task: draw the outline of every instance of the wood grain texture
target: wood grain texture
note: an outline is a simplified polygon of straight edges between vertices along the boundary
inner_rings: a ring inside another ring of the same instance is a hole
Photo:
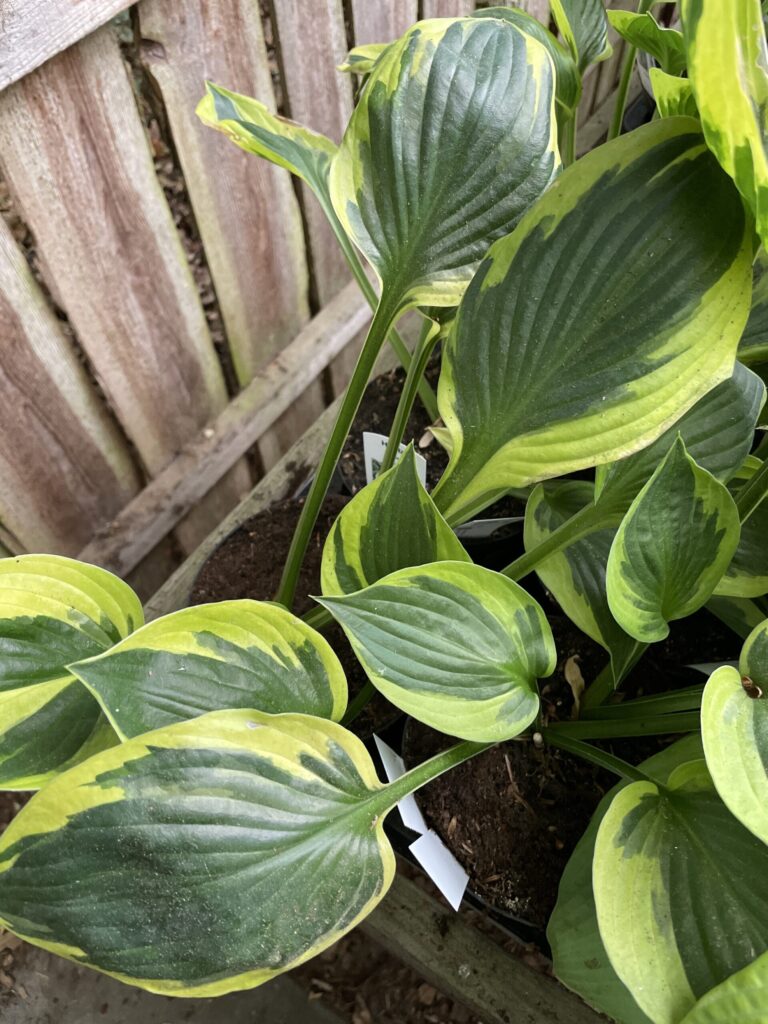
[[[503,950],[499,944],[412,882],[398,874],[385,899],[360,926],[365,933],[409,965],[440,991],[458,1000],[486,1024],[599,1024],[607,1019],[596,1013],[554,979],[531,969],[520,959]]]
[[[416,0],[351,0],[351,8],[355,42],[356,46],[371,43],[388,42],[402,35],[417,19],[418,8]]]
[[[342,0],[314,0],[310,20],[305,0],[278,0],[272,7],[288,114],[295,120],[325,134],[336,142],[340,141],[353,109],[352,76],[339,73],[335,67],[347,55],[347,41]],[[324,214],[310,190],[302,185],[300,191],[306,226],[314,297],[320,305],[330,300],[351,277],[343,255]],[[362,339],[352,345],[330,366],[329,373],[332,394],[338,395],[348,382]]]
[[[144,0],[139,7],[143,56],[160,88],[214,283],[239,384],[243,387],[292,339],[309,317],[308,278],[304,236],[298,201],[289,173],[243,151],[198,121],[194,113],[207,79],[257,98],[274,111],[275,101],[258,3],[248,0],[186,0],[182,3],[169,3],[165,0]],[[262,463],[268,469],[323,410],[325,403],[321,382],[311,386],[293,410],[288,411],[258,445]]]
[[[475,7],[474,0],[422,0],[422,17],[425,19],[447,17],[462,17],[471,14]],[[549,0],[544,0],[545,4]]]
[[[120,575],[128,573],[176,523],[271,426],[279,417],[322,372],[332,359],[350,342],[371,319],[371,310],[354,283],[349,283],[267,367],[257,373],[252,381],[198,437],[194,438],[169,466],[162,472],[79,553],[82,560],[100,565]]]
[[[140,486],[139,475],[127,447],[36,281],[4,220],[0,219],[0,335],[2,342],[0,373],[0,513],[5,531],[15,539],[14,550],[33,550],[75,555],[95,528],[111,518],[134,496]]]
[[[0,90],[37,68],[47,60],[96,30],[117,14],[131,5],[133,0],[23,0],[0,0]]]
[[[112,32],[106,27],[48,62],[0,95],[0,152],[9,186],[34,234],[55,294],[63,305],[112,408],[151,477],[162,469],[190,436],[223,408],[227,400],[223,379],[183,249],[155,173],[127,74]],[[238,468],[180,530],[180,539],[189,548],[249,485],[243,468]]]
[[[522,0],[519,6],[526,11],[535,17],[545,25],[549,25],[550,9],[549,0]]]

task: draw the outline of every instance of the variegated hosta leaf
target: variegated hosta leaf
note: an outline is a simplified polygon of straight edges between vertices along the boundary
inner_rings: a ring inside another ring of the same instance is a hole
[[[726,487],[691,459],[679,438],[633,502],[613,541],[607,565],[607,592],[609,604],[615,618],[631,636],[647,644],[664,638],[669,634],[669,621],[690,615],[707,601],[729,564],[738,543],[740,530],[738,510]]]
[[[700,997],[768,949],[768,874],[765,870],[766,847],[733,816],[717,794],[702,759],[677,767],[663,787],[652,781],[631,782],[614,797],[600,825],[594,849],[593,884],[600,933],[612,965],[637,1002],[654,1024],[677,1024]]]
[[[321,572],[322,591],[327,597],[348,594],[366,587],[398,569],[439,561],[471,561],[461,543],[440,514],[419,480],[413,446],[409,447],[397,464],[360,491],[338,516],[325,542]]]
[[[568,49],[534,16],[521,9],[511,7],[492,7],[476,10],[471,17],[494,17],[509,22],[525,33],[535,38],[545,46],[553,62],[555,73],[555,90],[556,102],[569,117],[575,112],[581,93],[581,74],[575,61]]]
[[[94,693],[121,738],[132,737],[213,711],[248,708],[270,713],[300,712],[339,721],[348,704],[345,674],[333,650],[320,634],[280,605],[248,600],[230,600],[183,609],[153,621],[104,654],[71,666],[74,673]]]
[[[385,43],[369,43],[352,48],[343,62],[336,67],[339,71],[364,75],[368,75],[372,70],[376,62],[389,44]]]
[[[260,101],[228,90],[208,82],[206,94],[197,106],[196,114],[203,123],[225,134],[242,149],[265,158],[301,178],[313,191],[325,210],[330,208],[328,178],[331,161],[337,150],[336,144],[326,137],[272,112]]]
[[[648,1024],[648,1018],[640,1009],[612,967],[600,935],[592,886],[592,871],[595,842],[599,826],[615,795],[629,784],[622,780],[600,802],[587,829],[573,851],[560,881],[558,899],[547,928],[547,936],[552,948],[555,973],[559,980],[578,994],[588,1003],[620,1024]],[[703,756],[699,735],[689,735],[640,764],[642,771],[663,786],[676,766]]]
[[[682,115],[698,118],[698,110],[690,80],[672,76],[662,71],[658,68],[652,67],[649,72],[652,91],[661,117],[668,117]]]
[[[742,674],[768,693],[768,619],[756,625],[746,639],[741,652],[739,667]]]
[[[709,146],[734,182],[754,213],[758,232],[764,244],[768,241],[768,134],[764,112],[768,101],[768,54],[759,0],[682,0],[681,12],[688,59],[688,76],[692,83],[703,128]]]
[[[747,599],[713,596],[707,603],[706,608],[738,636],[746,640],[750,634],[763,620],[765,614],[754,601]]]
[[[551,60],[541,43],[498,19],[465,19],[421,21],[385,50],[372,71],[331,168],[331,196],[340,221],[381,277],[384,291],[395,308],[416,305],[455,306],[490,242],[511,231],[527,208],[549,184],[558,168],[554,110],[554,76]]]
[[[116,741],[97,704],[67,668],[70,663],[105,651],[143,623],[142,606],[130,587],[105,570],[61,556],[25,555],[0,560],[0,789],[36,788],[62,769]]]
[[[753,265],[753,280],[752,303],[749,318],[739,345],[739,358],[747,364],[752,364],[768,361],[768,256],[765,250],[761,247]]]
[[[589,64],[603,60],[611,55],[612,48],[608,40],[608,24],[603,0],[551,0],[552,13],[560,33],[568,45],[582,72]]]
[[[731,377],[707,393],[669,429],[652,444],[625,459],[597,468],[597,506],[611,513],[623,514],[673,445],[679,433],[690,456],[701,466],[725,484],[734,477],[740,469],[753,443],[756,424],[766,397],[766,389],[761,379],[737,361]]]
[[[705,687],[701,711],[701,728],[707,766],[720,796],[733,814],[764,843],[768,843],[768,711],[768,691],[761,697],[762,689],[755,680],[742,686],[742,672],[730,666],[722,666],[711,675]],[[768,624],[760,629],[764,643],[768,648]],[[763,675],[768,683],[768,670]]]
[[[472,564],[445,562],[400,570],[355,594],[321,600],[344,630],[371,681],[393,704],[430,726],[448,734],[470,740],[493,742],[519,735],[535,718],[539,705],[536,680],[555,671],[556,653],[550,627],[540,607],[524,590],[501,575]]]
[[[0,840],[0,923],[32,943],[151,991],[173,996],[215,996],[257,985],[314,956],[354,926],[385,895],[394,875],[394,856],[382,828],[384,816],[394,801],[379,781],[363,743],[338,725],[303,715],[271,715],[239,710],[213,713],[141,736],[90,759],[52,782],[18,815]]]
[[[702,997],[693,1008],[679,1024],[763,1024],[766,1018],[766,1008],[768,1004],[768,954],[763,954],[751,964],[736,973]]]
[[[545,587],[552,593],[568,617],[584,632],[609,652],[615,685],[619,684],[644,647],[621,628],[610,611],[606,591],[606,566],[616,529],[606,528],[594,532],[541,562],[536,570]],[[525,524],[525,548],[530,550],[546,540],[551,533],[592,500],[593,486],[589,481],[555,481],[538,485],[527,502]]]
[[[762,501],[741,526],[741,532],[737,548],[725,574],[719,582],[715,591],[717,595],[741,598],[756,598],[768,593],[768,501]],[[736,485],[741,486],[750,479],[760,465],[760,461],[750,455],[744,462],[739,472],[731,482],[732,490]]]
[[[685,46],[682,34],[677,30],[660,26],[650,12],[639,14],[621,10],[611,10],[607,12],[609,22],[619,35],[632,45],[655,58],[664,72],[673,76],[678,76],[686,69],[686,57]]]
[[[467,517],[508,489],[629,455],[653,441],[714,386],[731,375],[737,344],[748,314],[751,279],[751,235],[738,194],[706,149],[696,121],[671,117],[652,123],[597,149],[564,171],[511,235],[492,246],[463,299],[444,351],[438,405],[453,442],[450,464],[432,496],[451,523]]]

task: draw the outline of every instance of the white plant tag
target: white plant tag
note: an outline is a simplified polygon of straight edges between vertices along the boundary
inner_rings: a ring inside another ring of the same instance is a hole
[[[410,845],[410,850],[454,910],[458,910],[470,877],[435,832],[429,829],[413,795],[409,794],[398,803],[398,810],[405,826],[420,834],[419,838]],[[406,769],[402,758],[375,734],[374,739],[388,781],[393,782],[404,774]]]
[[[386,774],[388,781],[392,782],[401,777],[406,771],[403,759],[390,747],[375,734],[374,740]],[[409,794],[398,803],[398,810],[406,827],[420,834],[426,833],[429,829],[418,807],[413,794]]]
[[[363,432],[363,445],[366,482],[371,483],[378,475],[388,442],[388,436],[370,432]],[[418,476],[422,484],[426,488],[426,477],[427,463],[424,457],[416,453],[415,457]],[[407,446],[401,443],[398,453],[397,461],[405,451]]]
[[[410,850],[427,873],[437,886],[452,908],[458,911],[470,877],[453,855],[434,832],[430,830],[421,836],[410,846]]]
[[[502,527],[512,523],[524,522],[524,517],[520,516],[493,518],[476,520],[465,523],[455,528],[454,532],[459,539],[465,539],[476,540],[489,538]]]

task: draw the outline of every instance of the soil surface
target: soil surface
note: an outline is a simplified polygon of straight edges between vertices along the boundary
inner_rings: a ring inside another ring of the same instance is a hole
[[[283,502],[245,521],[220,544],[204,564],[194,584],[189,603],[194,604],[233,599],[273,600],[297,521],[304,503],[302,498]],[[302,567],[297,589],[296,613],[302,615],[315,605],[308,595],[321,594],[320,569],[324,542],[336,517],[349,499],[339,495],[329,495],[325,500]],[[341,628],[334,624],[321,630],[341,660],[349,686],[351,700],[367,682],[367,677],[355,656]],[[378,693],[351,726],[354,732],[365,737],[384,727],[401,713]]]

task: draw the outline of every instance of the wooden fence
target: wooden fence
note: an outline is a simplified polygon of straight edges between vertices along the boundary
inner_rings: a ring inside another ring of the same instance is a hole
[[[127,575],[147,594],[215,525],[343,388],[369,315],[316,203],[283,172],[236,149],[198,123],[193,114],[205,77],[251,95],[338,140],[353,106],[353,82],[333,68],[352,44],[392,39],[418,18],[469,13],[471,0],[272,0],[271,9],[254,0],[104,0],[0,0],[0,308],[0,554],[36,550],[79,555]],[[585,87],[583,148],[604,133],[622,49],[591,72]],[[529,0],[522,5],[546,21],[548,0]]]

